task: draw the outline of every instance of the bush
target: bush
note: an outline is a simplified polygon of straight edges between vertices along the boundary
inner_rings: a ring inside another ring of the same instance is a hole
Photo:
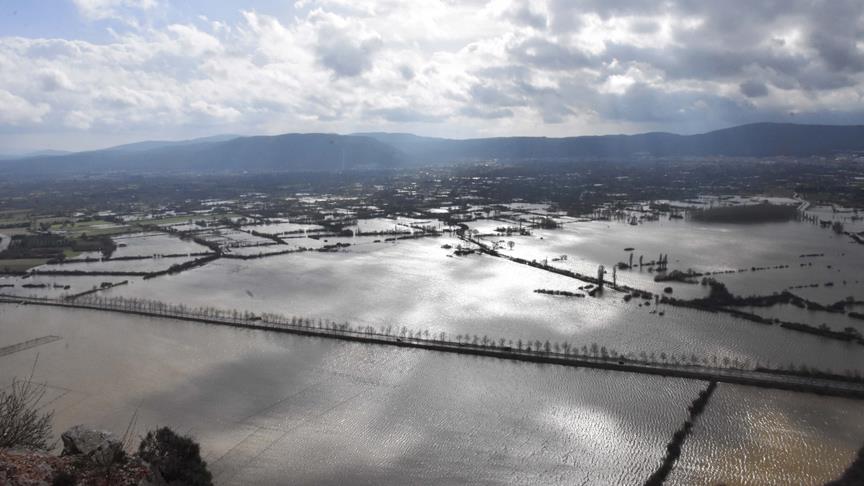
[[[191,486],[212,486],[212,475],[208,470],[205,462],[200,458],[200,447],[194,440],[185,436],[180,436],[168,427],[163,427],[153,431],[149,431],[139,446],[139,456],[152,465],[160,472],[164,480],[169,483],[176,481]]]
[[[40,412],[40,403],[45,394],[45,385],[36,385],[29,380],[21,380],[15,379],[10,387],[6,390],[0,391],[0,448],[20,447],[24,448],[46,450],[50,448],[49,442],[51,438],[53,413],[49,412],[45,413]]]

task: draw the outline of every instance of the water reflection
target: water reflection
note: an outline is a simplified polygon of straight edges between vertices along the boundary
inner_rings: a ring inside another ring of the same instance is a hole
[[[571,484],[582,481],[590,470],[590,484],[638,483],[651,472],[662,455],[665,442],[684,417],[686,405],[699,388],[699,383],[634,375],[504,362],[498,360],[369,346],[232,329],[168,320],[113,315],[104,313],[4,305],[0,317],[3,343],[54,333],[65,339],[41,348],[36,378],[68,392],[56,400],[58,430],[83,421],[122,431],[137,408],[140,431],[163,423],[198,436],[221,484],[275,483],[288,476],[300,483],[403,484],[409,482],[440,484],[464,483]],[[4,357],[0,377],[5,384],[15,375],[28,371],[37,349]]]

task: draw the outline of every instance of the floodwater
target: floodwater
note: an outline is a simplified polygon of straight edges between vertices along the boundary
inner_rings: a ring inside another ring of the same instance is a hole
[[[58,431],[84,421],[122,433],[138,409],[137,433],[164,423],[197,436],[219,484],[281,483],[358,484],[641,484],[659,464],[669,439],[686,417],[686,408],[705,383],[692,381],[441,354],[102,312],[2,304],[0,308],[0,347],[51,334],[64,339],[0,358],[0,387],[29,372],[38,353],[36,379],[48,383]],[[251,254],[304,246],[351,243],[340,251],[296,253],[251,260],[222,259],[188,271],[101,291],[99,295],[154,299],[170,303],[283,314],[383,328],[399,328],[510,340],[568,342],[577,347],[603,346],[621,353],[731,358],[745,363],[864,371],[864,347],[746,321],[726,315],[650,303],[609,290],[595,299],[535,294],[534,289],[548,289],[584,293],[578,280],[486,255],[452,256],[460,240],[447,236],[387,242],[376,236],[309,239],[299,234],[288,243],[235,250]],[[533,230],[533,235],[488,238],[515,242],[505,253],[592,275],[601,263],[609,270],[632,253],[650,260],[668,253],[670,270],[735,271],[714,276],[737,295],[764,294],[785,290],[828,304],[847,297],[864,301],[864,246],[816,225],[795,222],[754,225],[706,224],[677,220],[629,223],[567,220],[562,230]],[[864,442],[864,402],[721,384],[686,445],[669,484],[820,484],[840,474]],[[58,296],[82,291],[127,277],[36,276],[0,278],[2,294]],[[771,318],[864,331],[864,322],[844,315],[785,306],[745,309]],[[705,296],[705,285],[653,281],[654,273],[646,270],[618,270],[617,282],[656,292],[670,285],[676,298]],[[138,271],[160,269],[185,258],[57,265],[62,270]],[[160,243],[187,245],[174,237],[143,236],[125,248],[126,252],[165,254]],[[207,232],[223,244],[252,244],[262,240],[237,231]],[[488,219],[472,224],[483,232],[508,224]],[[49,284],[45,289],[23,288],[22,284]],[[368,222],[383,228],[395,219]]]
[[[745,308],[746,311],[768,318],[789,321],[801,322],[814,326],[818,326],[825,324],[834,330],[841,331],[849,327],[855,328],[864,335],[864,320],[851,317],[846,313],[836,313],[812,310],[804,310],[790,304],[783,304],[770,307],[757,307]],[[848,312],[864,313],[864,305],[859,304],[847,307]]]
[[[218,484],[522,484],[640,484],[658,466],[672,433],[686,417],[686,408],[705,383],[694,381],[524,363],[377,346],[103,312],[0,304],[0,346],[48,335],[59,335],[62,340],[0,358],[0,384],[7,385],[13,377],[28,375],[38,354],[34,379],[49,385],[48,407],[55,411],[55,433],[78,423],[90,423],[122,434],[137,410],[136,434],[164,424],[197,437]]]
[[[29,297],[31,296],[57,298],[82,293],[98,288],[104,284],[117,284],[123,281],[140,280],[140,277],[116,276],[70,276],[37,275],[33,276],[0,276],[0,294]]]
[[[711,399],[710,404],[697,422],[667,483],[673,485],[716,484],[765,486],[806,485],[821,485],[834,478],[853,461],[857,450],[864,444],[864,405],[861,401],[826,397],[789,392],[720,384]]]
[[[288,233],[298,233],[315,232],[324,230],[324,227],[316,224],[303,224],[293,223],[285,221],[285,222],[272,223],[259,225],[245,226],[241,229],[244,231],[254,231],[261,234],[280,235]]]
[[[103,294],[144,298],[194,306],[214,305],[223,308],[346,321],[356,326],[391,327],[450,334],[487,335],[492,339],[568,341],[580,347],[594,343],[624,353],[646,353],[727,357],[753,363],[804,364],[823,368],[864,370],[864,356],[861,346],[790,331],[774,326],[763,326],[729,316],[661,305],[657,312],[653,306],[640,306],[639,298],[626,303],[619,293],[608,291],[603,298],[573,298],[533,293],[539,288],[579,291],[580,281],[488,256],[449,257],[451,251],[440,247],[446,243],[456,246],[459,240],[443,237],[354,246],[337,253],[299,253],[248,261],[220,260],[181,274],[137,282],[108,291]]]
[[[112,239],[118,246],[112,255],[113,258],[130,256],[179,255],[194,253],[210,252],[210,249],[191,241],[184,240],[176,236],[159,233],[136,233],[128,235],[117,236]]]
[[[139,260],[105,260],[94,262],[78,262],[40,265],[34,270],[43,271],[72,271],[95,272],[154,272],[166,270],[172,266],[186,263],[196,259],[196,257],[167,257],[165,258],[151,258]]]
[[[607,269],[606,279],[612,280],[611,268],[619,262],[628,263],[631,252],[636,265],[642,255],[645,262],[656,260],[661,253],[669,256],[668,270],[707,272],[735,271],[712,276],[727,284],[731,292],[738,295],[765,295],[794,286],[819,284],[820,288],[795,291],[821,301],[833,303],[849,295],[864,295],[864,245],[858,244],[848,237],[809,223],[794,222],[755,224],[711,224],[680,220],[662,220],[632,225],[618,221],[598,221],[566,223],[561,229],[550,230],[534,229],[531,236],[511,236],[487,237],[489,241],[511,241],[515,243],[513,250],[501,250],[506,254],[537,261],[547,260],[550,265],[594,276],[602,263]],[[676,282],[654,282],[655,273],[645,268],[617,271],[617,283],[660,293],[666,285],[674,288],[673,296],[683,298],[695,298],[707,295],[708,287]],[[476,227],[481,231],[490,231],[505,223],[479,222]],[[755,268],[784,266],[789,268],[751,271]],[[552,261],[566,254],[567,260]]]

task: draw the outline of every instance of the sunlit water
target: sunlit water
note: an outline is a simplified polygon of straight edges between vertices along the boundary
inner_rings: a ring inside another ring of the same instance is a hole
[[[210,252],[209,248],[189,240],[183,240],[176,236],[157,233],[136,233],[114,237],[114,242],[118,245],[111,257],[167,255]]]
[[[451,334],[486,335],[495,339],[568,341],[578,346],[603,345],[623,353],[670,353],[745,360],[751,362],[793,363],[837,369],[854,368],[864,369],[864,355],[861,346],[752,323],[725,315],[660,305],[664,316],[635,299],[625,304],[620,293],[608,292],[601,298],[565,298],[533,293],[540,288],[579,291],[580,281],[488,256],[451,257],[441,244],[458,244],[458,240],[444,237],[348,247],[348,251],[336,253],[300,253],[249,261],[221,260],[181,274],[132,283],[109,291],[104,294],[146,298],[190,305],[214,305],[225,308],[329,319],[376,327],[409,328]]]
[[[63,340],[0,358],[2,384],[28,373],[38,352],[36,378],[48,382],[58,430],[87,421],[122,433],[138,408],[138,432],[163,423],[197,435],[220,484],[278,483],[371,484],[640,484],[657,467],[672,433],[686,417],[686,407],[705,383],[413,351],[98,312],[0,305],[0,347],[55,333]],[[540,288],[579,292],[580,281],[488,256],[455,257],[441,245],[461,243],[450,237],[384,242],[373,236],[307,240],[318,244],[351,243],[344,251],[299,253],[253,260],[222,259],[178,275],[139,279],[100,294],[155,299],[168,302],[346,321],[354,324],[506,339],[568,341],[578,347],[596,343],[621,352],[728,357],[750,362],[864,371],[862,346],[750,323],[727,315],[625,301],[612,290],[597,298],[573,298],[533,293]],[[827,304],[848,296],[863,299],[864,246],[817,226],[795,222],[760,225],[706,225],[685,221],[659,221],[634,226],[617,222],[570,222],[561,230],[535,230],[531,237],[501,237],[516,244],[508,253],[589,274],[628,259],[628,246],[647,260],[668,252],[670,268],[710,271],[780,265],[791,268],[718,275],[735,294],[762,294],[817,282],[820,286],[792,291]],[[864,441],[861,402],[721,384],[690,439],[669,484],[820,484],[838,475]],[[3,293],[61,296],[127,277],[42,277],[2,277]],[[863,322],[843,315],[778,306],[746,309],[771,318],[864,330]],[[618,282],[658,292],[671,285],[677,298],[705,296],[705,286],[654,282],[652,272],[624,270],[617,273]],[[149,271],[164,268],[170,259],[64,265],[62,269]],[[158,253],[158,240],[144,238],[133,252]],[[21,284],[45,282],[51,289],[24,289]]]
[[[698,421],[667,484],[674,485],[714,484],[763,486],[776,485],[821,485],[834,478],[853,461],[857,450],[864,444],[864,405],[861,401],[824,397],[788,392],[721,384],[711,399],[710,405]]]
[[[820,284],[819,288],[793,291],[817,300],[832,303],[853,294],[864,297],[864,245],[856,243],[850,238],[812,224],[795,222],[756,224],[711,224],[680,220],[663,220],[633,225],[617,221],[600,221],[565,223],[561,229],[551,230],[534,229],[531,236],[511,236],[487,237],[488,241],[514,241],[514,248],[502,252],[529,260],[546,261],[551,265],[594,276],[602,263],[607,269],[606,279],[612,280],[611,268],[619,262],[629,263],[630,252],[634,254],[634,265],[642,255],[646,263],[658,259],[660,254],[668,255],[670,270],[713,272],[732,270],[737,272],[713,276],[727,284],[732,292],[739,295],[765,295],[794,286]],[[673,287],[675,297],[692,298],[708,295],[705,286],[673,282],[654,282],[655,273],[647,268],[617,271],[617,279],[619,283],[659,293],[667,286]],[[488,222],[472,223],[482,231],[491,231],[496,224]],[[736,270],[781,266],[790,268],[740,272]],[[552,261],[566,254],[567,260]],[[816,257],[801,257],[813,254],[821,255]],[[823,287],[830,282],[834,287]]]
[[[218,484],[622,484],[640,484],[659,464],[669,437],[686,417],[686,406],[704,384],[700,382],[496,360],[365,345],[184,322],[89,311],[0,305],[0,346],[50,334],[62,336],[63,340],[0,358],[1,383],[29,374],[38,352],[34,380],[47,383],[57,433],[76,423],[90,423],[122,433],[137,412],[137,434],[164,423],[198,438]]]

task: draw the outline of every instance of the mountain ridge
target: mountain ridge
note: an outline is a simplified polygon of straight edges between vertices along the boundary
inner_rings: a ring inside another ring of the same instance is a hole
[[[173,142],[142,142],[99,150],[60,155],[30,157],[2,162],[6,173],[31,174],[112,172],[233,171],[334,171],[395,168],[489,160],[512,161],[548,160],[578,160],[588,158],[630,158],[644,155],[659,156],[724,156],[747,157],[827,155],[839,152],[864,151],[864,125],[805,125],[782,123],[753,123],[693,135],[653,132],[629,135],[616,134],[552,138],[548,137],[498,137],[463,139],[427,137],[407,133],[361,132],[348,135],[321,133],[293,133],[269,136],[221,136]]]

